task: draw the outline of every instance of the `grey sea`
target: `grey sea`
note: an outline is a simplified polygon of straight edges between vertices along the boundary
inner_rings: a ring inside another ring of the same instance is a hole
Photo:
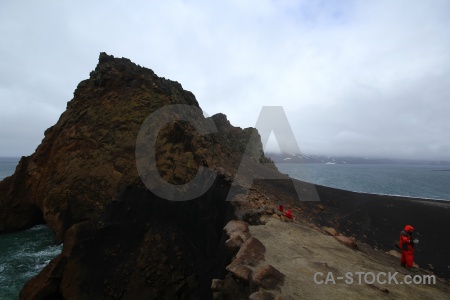
[[[440,165],[415,165],[393,164],[321,164],[309,163],[305,164],[291,163],[276,163],[279,171],[300,180],[316,184],[350,191],[368,193],[410,197],[415,198],[450,200],[450,166]]]

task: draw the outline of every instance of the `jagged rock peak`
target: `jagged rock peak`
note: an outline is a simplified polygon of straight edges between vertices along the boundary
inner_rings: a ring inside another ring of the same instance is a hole
[[[135,150],[138,133],[147,117],[160,108],[174,104],[200,106],[192,93],[183,89],[179,83],[159,77],[151,70],[137,65],[125,58],[118,58],[101,52],[98,64],[88,79],[80,82],[66,110],[55,125],[46,130],[44,139],[31,156],[22,158],[14,175],[0,182],[0,233],[9,232],[26,228],[38,223],[46,222],[57,234],[58,240],[62,240],[67,229],[75,224],[98,217],[122,188],[129,186],[143,187],[136,166]],[[199,165],[220,171],[228,177],[235,172],[246,149],[254,129],[243,129],[232,126],[223,114],[212,116],[218,127],[218,133],[205,136],[200,135],[193,127],[182,123],[168,125],[160,130],[156,147],[157,166],[159,173],[166,181],[176,184],[188,183],[197,172]],[[256,162],[264,157],[260,141],[251,144],[252,156]]]
[[[117,58],[102,51],[99,56],[98,63],[95,70],[91,74],[91,79],[93,74],[97,74],[100,72],[108,71],[108,68],[114,67],[118,70],[123,72],[128,71],[142,72],[143,71],[149,74],[156,76],[153,70],[140,66],[132,62],[130,59],[122,57],[123,58]]]
[[[159,94],[170,95],[169,100],[171,104],[186,104],[200,107],[193,93],[189,91],[184,90],[181,84],[176,81],[169,80],[163,77],[159,77],[150,69],[138,65],[126,58],[117,58],[102,51],[99,56],[99,61],[96,67],[90,74],[89,79],[80,82],[74,93],[74,99],[79,98],[86,99],[82,96],[88,88],[89,93],[96,92],[96,95],[102,96],[107,91],[115,90],[122,93],[124,89],[133,89],[154,90]],[[68,108],[72,108],[73,100],[68,103]],[[97,97],[91,97],[91,100],[95,100]],[[96,90],[92,91],[93,87]]]

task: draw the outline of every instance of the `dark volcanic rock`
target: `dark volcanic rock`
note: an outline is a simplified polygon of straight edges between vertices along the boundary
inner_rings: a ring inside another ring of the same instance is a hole
[[[120,188],[130,185],[143,186],[136,170],[135,147],[137,134],[144,120],[157,109],[172,104],[181,104],[199,107],[193,93],[184,90],[179,83],[156,76],[153,71],[136,65],[124,58],[115,58],[102,52],[99,59],[99,63],[88,79],[81,82],[74,93],[74,97],[67,105],[67,109],[55,125],[46,130],[45,137],[33,155],[22,158],[14,175],[0,182],[0,233],[22,229],[44,221],[56,231],[58,239],[62,240],[65,231],[72,225],[99,216]],[[198,134],[192,127],[181,122],[169,124],[159,132],[156,151],[158,170],[164,179],[175,184],[187,183],[194,177],[200,164],[213,169],[220,166],[222,172],[230,176],[239,163],[253,129],[243,129],[231,126],[224,115],[220,114],[212,117],[217,123],[218,132],[205,137]],[[264,158],[261,143],[253,149],[255,160]]]
[[[223,237],[222,229],[224,222],[233,216],[233,210],[230,203],[224,201],[227,188],[218,180],[210,190],[200,198],[191,201],[175,202],[158,198],[145,189],[128,188],[120,195],[120,200],[112,203],[101,217],[95,220],[82,222],[71,227],[67,232],[62,254],[53,260],[51,265],[65,263],[63,270],[58,272],[56,278],[46,276],[56,271],[44,272],[30,281],[21,292],[22,299],[31,299],[30,294],[38,293],[43,296],[58,293],[65,298],[88,299],[114,299],[123,297],[129,299],[176,299],[186,297],[190,299],[205,299],[209,293],[212,277],[224,277],[224,269],[230,257],[223,250]],[[39,283],[52,280],[52,289],[39,290]]]
[[[80,82],[71,101],[57,123],[45,132],[45,137],[32,156],[22,158],[14,175],[0,182],[0,233],[23,229],[44,221],[56,231],[58,240],[63,240],[64,232],[74,224],[99,217],[119,189],[130,185],[143,186],[136,170],[135,147],[137,134],[147,116],[159,108],[173,104],[181,104],[199,107],[193,93],[184,90],[179,83],[156,76],[153,71],[136,65],[124,58],[116,58],[101,52],[99,63],[88,79]],[[218,170],[230,178],[239,163],[253,129],[243,129],[231,126],[222,113],[211,118],[217,122],[218,133],[200,136],[192,127],[181,122],[170,124],[162,129],[158,136],[156,153],[158,169],[163,178],[169,182],[179,184],[188,182],[196,175],[199,165]],[[260,144],[251,149],[256,161],[265,159]]]
[[[98,65],[87,80],[81,82],[57,123],[45,132],[45,137],[32,156],[22,158],[14,174],[0,182],[0,233],[24,229],[38,223],[47,223],[56,233],[57,240],[64,241],[63,253],[56,258],[36,277],[25,286],[21,293],[21,299],[65,298],[74,299],[171,299],[175,298],[208,299],[212,296],[210,289],[212,278],[224,278],[230,255],[225,247],[226,236],[222,229],[229,220],[235,218],[233,204],[225,201],[232,181],[245,151],[252,155],[246,162],[246,169],[261,168],[260,162],[271,162],[263,154],[261,142],[251,137],[258,136],[257,131],[251,128],[243,129],[232,126],[222,113],[205,119],[193,94],[184,90],[179,83],[156,76],[152,70],[141,67],[124,58],[116,58],[101,52]],[[142,125],[149,115],[159,109],[175,104],[187,105],[198,110],[191,115],[196,120],[213,120],[217,131],[203,135],[191,124],[175,113],[170,116],[175,118],[160,128],[155,138],[155,165],[145,166],[157,170],[159,176],[147,178],[146,186],[141,180],[136,166],[142,163],[135,153],[142,145],[136,141]],[[216,179],[206,193],[188,201],[167,201],[146,188],[157,184],[156,179],[160,177],[166,182],[180,186],[192,182],[200,167],[216,171]],[[277,172],[272,166],[268,171]]]
[[[42,217],[49,226],[57,232],[58,237],[62,239],[64,231],[73,224],[99,216],[107,205],[116,194],[119,187],[139,182],[135,164],[134,151],[137,133],[144,119],[159,107],[170,104],[187,104],[198,107],[198,103],[192,93],[183,90],[180,84],[156,76],[151,70],[140,67],[123,58],[119,59],[102,53],[99,59],[99,63],[88,79],[81,82],[74,93],[74,97],[67,105],[67,109],[55,125],[46,130],[44,139],[32,156],[22,158],[14,175],[6,181],[0,183],[0,233],[21,229],[42,221]],[[41,218],[36,216],[36,210],[41,211]]]

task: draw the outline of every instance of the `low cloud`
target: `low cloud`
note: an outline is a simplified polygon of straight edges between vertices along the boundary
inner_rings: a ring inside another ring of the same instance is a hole
[[[168,3],[152,1],[115,2],[33,3],[22,1],[6,1],[0,5],[0,32],[2,36],[0,69],[0,156],[30,155],[42,139],[44,130],[55,123],[71,98],[78,82],[88,77],[101,51],[120,57],[126,57],[139,64],[152,69],[159,75],[177,81],[196,95],[201,107],[209,114],[224,112],[235,126],[246,127],[255,125],[262,106],[283,105],[302,152],[341,155],[443,159],[450,160],[449,122],[450,76],[450,3],[445,1],[229,1],[222,3],[195,1],[172,1]]]

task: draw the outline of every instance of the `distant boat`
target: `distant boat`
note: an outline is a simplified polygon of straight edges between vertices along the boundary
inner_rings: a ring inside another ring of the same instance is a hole
[[[324,164],[337,164],[334,162],[327,162]]]

